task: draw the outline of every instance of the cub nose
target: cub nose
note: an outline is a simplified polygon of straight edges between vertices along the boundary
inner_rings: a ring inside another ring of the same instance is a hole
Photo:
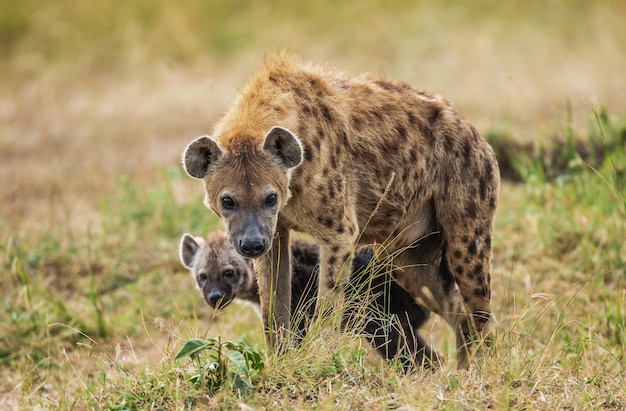
[[[240,240],[239,244],[239,248],[242,254],[247,257],[255,257],[260,255],[264,253],[266,249],[266,242],[264,238],[254,238],[248,239]]]
[[[216,307],[217,305],[223,297],[223,293],[221,291],[217,290],[212,290],[209,294],[208,298],[210,303],[212,307]]]

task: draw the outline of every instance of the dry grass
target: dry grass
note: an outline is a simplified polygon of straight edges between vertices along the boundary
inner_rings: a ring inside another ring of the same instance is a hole
[[[201,204],[203,188],[183,175],[178,164],[183,146],[193,137],[206,132],[263,55],[282,47],[296,48],[306,58],[354,71],[379,71],[444,94],[485,134],[492,131],[518,141],[544,143],[570,129],[583,138],[598,127],[592,124],[589,102],[598,101],[613,115],[625,117],[626,6],[619,1],[502,3],[483,0],[466,4],[433,5],[426,1],[382,3],[370,0],[349,7],[337,2],[170,2],[141,0],[127,4],[110,1],[91,3],[60,1],[44,5],[30,1],[8,2],[0,15],[0,259],[0,408],[119,408],[155,404],[169,409],[198,405],[232,408],[247,404],[254,408],[457,408],[622,409],[626,406],[624,383],[626,322],[624,190],[619,184],[622,156],[597,174],[581,165],[574,174],[546,183],[504,184],[494,239],[494,306],[499,318],[497,339],[482,363],[466,373],[454,371],[453,338],[440,320],[426,326],[428,338],[449,357],[445,368],[435,373],[399,374],[393,364],[383,364],[352,336],[311,335],[310,349],[295,351],[265,370],[256,390],[240,398],[226,389],[213,396],[187,383],[188,365],[173,360],[174,354],[190,337],[240,339],[255,347],[263,346],[259,321],[248,307],[238,307],[214,317],[195,291],[175,252],[180,234],[218,228],[216,219]]]

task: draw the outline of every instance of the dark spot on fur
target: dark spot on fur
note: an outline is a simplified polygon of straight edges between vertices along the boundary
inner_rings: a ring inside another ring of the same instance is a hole
[[[323,126],[320,126],[317,131],[317,134],[320,140],[324,140],[325,136],[325,133],[322,127]]]
[[[463,149],[463,156],[466,163],[469,164],[472,156],[472,146],[470,141],[466,141],[464,144]]]
[[[469,237],[465,235],[461,238],[461,241],[464,243],[468,243],[469,241]]]
[[[331,247],[331,251],[334,253],[337,253],[339,250],[339,246],[335,245]]]
[[[482,201],[484,201],[486,197],[487,189],[487,182],[485,178],[481,178],[480,181],[480,197]]]
[[[493,167],[490,161],[486,161],[485,164],[485,174],[489,180],[492,180],[493,178]]]
[[[459,276],[463,275],[464,271],[463,267],[459,265],[455,267],[455,273]]]
[[[322,112],[323,116],[329,123],[333,123],[334,121],[333,117],[330,110],[327,105],[322,104],[321,107]]]
[[[409,153],[409,159],[411,163],[416,163],[417,161],[417,149],[414,147],[412,147]]]
[[[345,219],[344,218],[345,213],[343,209],[339,209],[337,216],[337,219],[341,220]]]
[[[312,162],[313,160],[313,154],[311,150],[305,150],[304,153],[304,157],[307,162]]]
[[[333,224],[333,220],[330,218],[318,217],[318,222],[328,228],[332,228]]]
[[[452,138],[451,138],[448,136],[444,136],[444,149],[448,152],[454,152],[455,150],[455,149]]]
[[[322,174],[323,174],[324,177],[327,177],[329,172],[329,171],[328,167],[324,167],[323,170]]]
[[[475,268],[474,270],[474,274],[480,281],[482,284],[483,280],[482,274],[483,272],[483,266],[482,264],[478,264]]]
[[[346,130],[341,129],[338,133],[338,136],[340,140],[341,145],[337,148],[343,150],[344,147],[348,147],[349,145],[347,135],[345,131]]]
[[[460,259],[462,256],[462,255],[461,251],[457,249],[453,253],[454,258],[456,259]]]
[[[335,255],[331,255],[333,256],[330,256],[328,260],[328,264],[332,266],[332,265],[336,264],[337,260],[336,256]]]
[[[330,164],[333,169],[337,169],[337,157],[335,152],[333,151],[330,156]]]
[[[407,133],[405,127],[401,125],[397,124],[395,127],[396,132],[398,137],[400,141],[405,142],[406,142],[407,138]]]
[[[475,229],[474,234],[476,238],[478,238],[482,236],[483,232],[482,228],[479,227]]]
[[[382,81],[377,81],[376,84],[382,88],[388,91],[390,91],[394,90],[394,85],[391,83],[387,81],[381,80]]]
[[[486,236],[485,239],[485,245],[490,248],[491,246],[491,236]]]
[[[313,143],[312,148],[315,149],[316,152],[319,152],[321,147],[321,141],[319,140],[313,140]],[[311,151],[313,150],[309,150],[307,151]]]
[[[477,215],[477,206],[475,202],[471,201],[466,204],[465,211],[467,215],[470,219],[475,219]]]
[[[342,234],[344,233],[345,229],[343,225],[344,224],[339,224],[336,229],[337,233]]]
[[[338,177],[335,181],[336,186],[337,190],[337,191],[342,192],[343,190],[343,181],[341,177]]]
[[[477,251],[476,242],[473,241],[469,243],[468,248],[467,250],[469,254],[474,255],[478,252]]]
[[[437,105],[433,105],[429,107],[428,117],[427,118],[428,122],[432,125],[439,121],[439,119],[441,115],[441,108]]]

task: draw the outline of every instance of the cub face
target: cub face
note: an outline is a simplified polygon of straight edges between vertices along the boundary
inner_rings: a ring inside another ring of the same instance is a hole
[[[256,278],[250,261],[245,259],[230,246],[229,239],[223,231],[214,231],[204,238],[194,237],[185,233],[181,239],[179,254],[182,264],[189,269],[198,289],[207,303],[214,309],[219,309],[225,307],[234,299],[247,295],[256,290],[255,285]]]

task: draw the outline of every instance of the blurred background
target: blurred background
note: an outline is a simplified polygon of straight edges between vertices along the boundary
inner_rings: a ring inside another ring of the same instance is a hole
[[[149,180],[155,165],[175,166],[185,144],[193,137],[211,131],[211,125],[234,96],[236,90],[266,56],[284,48],[299,53],[306,60],[330,64],[347,71],[382,73],[444,95],[484,133],[495,131],[520,141],[543,141],[561,133],[565,122],[584,131],[593,105],[602,105],[610,113],[623,114],[626,104],[626,4],[621,1],[543,1],[505,2],[481,0],[470,2],[444,1],[307,1],[187,0],[176,2],[157,0],[78,2],[70,1],[0,0],[0,199],[4,218],[35,221],[50,210],[41,199],[60,191],[71,198],[73,212],[86,219],[97,198],[111,188],[111,176],[122,174]]]
[[[183,173],[179,156],[189,140],[211,132],[212,125],[265,57],[287,48],[305,59],[357,73],[368,71],[394,77],[443,95],[493,143],[530,147],[566,148],[553,185],[541,185],[548,175],[541,156],[520,156],[530,162],[523,180],[539,183],[523,186],[504,181],[494,244],[494,305],[503,316],[517,313],[515,303],[552,289],[559,295],[596,273],[590,299],[576,305],[574,326],[593,313],[609,313],[588,321],[601,342],[623,352],[623,319],[616,295],[624,290],[624,164],[608,163],[599,179],[574,151],[574,141],[594,140],[601,158],[605,150],[623,154],[626,137],[626,2],[619,0],[430,1],[426,0],[295,1],[199,0],[70,1],[0,0],[0,290],[0,404],[32,406],[30,398],[73,398],[76,387],[97,374],[105,381],[116,365],[149,358],[152,365],[162,363],[180,339],[204,335],[249,340],[262,347],[261,327],[254,313],[235,309],[216,317],[201,300],[177,256],[178,241],[184,231],[197,235],[220,226],[215,217],[202,205],[203,187]],[[552,336],[551,321],[542,319],[540,334]],[[610,371],[615,363],[596,361],[589,366]],[[435,340],[449,353],[454,343],[440,337]],[[525,369],[525,357],[515,357]],[[590,351],[589,358],[605,358]],[[579,356],[570,360],[579,368]],[[553,392],[561,399],[561,386]],[[118,392],[105,386],[104,393]]]

